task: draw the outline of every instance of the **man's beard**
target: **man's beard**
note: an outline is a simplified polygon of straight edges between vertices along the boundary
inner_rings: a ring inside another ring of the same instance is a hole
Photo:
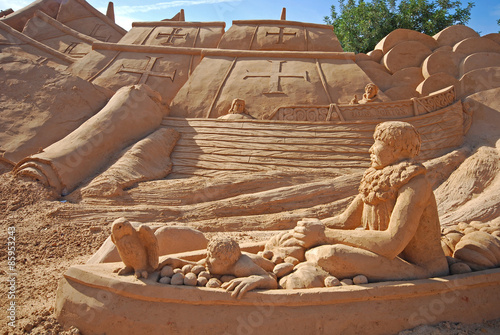
[[[411,160],[406,160],[394,165],[390,165],[383,168],[378,168],[373,167],[373,162],[371,167],[366,170],[362,178],[359,188],[359,192],[362,196],[364,202],[368,204],[375,205],[387,200],[395,198],[398,190],[410,180],[417,175],[426,173],[426,169],[422,164],[414,162]]]

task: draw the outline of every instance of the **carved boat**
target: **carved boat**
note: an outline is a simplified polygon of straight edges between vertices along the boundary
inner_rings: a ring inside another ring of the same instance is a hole
[[[500,268],[459,275],[410,281],[397,281],[325,288],[293,290],[258,290],[250,292],[239,300],[231,298],[230,294],[221,289],[167,285],[156,282],[158,277],[153,274],[147,279],[138,280],[131,276],[118,276],[113,270],[119,263],[73,266],[65,274],[59,285],[55,312],[60,323],[75,326],[86,334],[120,334],[133,333],[162,334],[194,334],[200,332],[216,334],[391,334],[423,324],[437,323],[442,321],[479,322],[498,317]],[[194,257],[196,252],[183,255]]]
[[[425,97],[396,101],[361,104],[345,105],[331,104],[328,106],[289,106],[276,108],[270,119],[289,121],[364,121],[408,118],[433,112],[451,105],[455,102],[455,88],[451,86]]]
[[[401,120],[411,123],[418,128],[422,138],[422,149],[418,159],[422,161],[438,157],[460,146],[470,125],[471,117],[463,107],[461,101],[455,101],[454,87],[450,87],[427,97],[410,100],[360,105],[292,106],[279,107],[273,113],[272,120],[230,120],[166,117],[161,124],[165,127],[174,128],[182,134],[172,154],[173,170],[169,178],[188,177],[195,175],[214,176],[221,171],[247,172],[266,171],[277,171],[303,173],[326,173],[335,174],[368,167],[370,161],[368,151],[373,142],[373,132],[376,125],[386,120]]]

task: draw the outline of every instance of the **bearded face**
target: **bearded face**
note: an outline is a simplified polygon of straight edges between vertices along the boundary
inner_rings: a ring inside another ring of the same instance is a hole
[[[381,169],[385,167],[393,164],[397,162],[399,158],[398,155],[393,147],[384,142],[379,140],[375,140],[375,143],[371,147],[369,151],[370,152],[371,166],[376,169]]]

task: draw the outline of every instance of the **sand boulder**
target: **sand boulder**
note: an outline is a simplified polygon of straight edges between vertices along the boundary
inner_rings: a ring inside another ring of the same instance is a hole
[[[423,96],[429,95],[429,94],[453,85],[458,88],[459,81],[454,77],[446,73],[437,73],[430,76],[423,81],[417,86],[416,91],[420,93]]]
[[[430,49],[433,50],[439,46],[437,42],[431,37],[427,35],[413,30],[405,29],[396,29],[390,33],[376,45],[375,50],[382,50],[384,54],[388,53],[392,48],[401,43],[404,43],[408,41],[415,41],[420,43],[426,46]]]
[[[474,70],[489,67],[500,67],[500,53],[484,52],[472,54],[466,57],[461,63],[459,67],[459,71],[460,77],[467,73]]]
[[[429,47],[422,43],[417,41],[405,41],[398,44],[388,51],[383,57],[382,61],[386,68],[392,73],[394,73],[402,69],[409,67],[420,67],[422,63],[432,52],[432,51]]]
[[[459,75],[458,66],[465,55],[455,53],[450,50],[446,50],[442,49],[434,52],[425,59],[422,65],[422,73],[425,78],[428,78],[433,75],[437,73],[445,73],[451,76],[456,77]]]
[[[439,46],[453,46],[457,43],[465,39],[472,37],[479,37],[478,33],[472,29],[466,26],[462,25],[456,25],[445,28],[441,31],[432,37],[438,42]]]
[[[453,51],[457,53],[461,53],[465,55],[469,55],[474,53],[483,52],[489,52],[500,53],[500,45],[492,40],[487,38],[479,37],[472,37],[464,40],[458,43],[453,47]]]

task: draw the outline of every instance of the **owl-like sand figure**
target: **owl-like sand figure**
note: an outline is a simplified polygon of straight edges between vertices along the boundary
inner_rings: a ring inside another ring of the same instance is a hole
[[[153,231],[147,225],[142,225],[135,229],[126,218],[119,218],[113,222],[111,236],[112,241],[116,246],[120,256],[126,267],[118,271],[119,276],[134,273],[136,278],[147,278],[149,273],[155,271],[158,266],[159,260],[159,250],[158,243]]]

